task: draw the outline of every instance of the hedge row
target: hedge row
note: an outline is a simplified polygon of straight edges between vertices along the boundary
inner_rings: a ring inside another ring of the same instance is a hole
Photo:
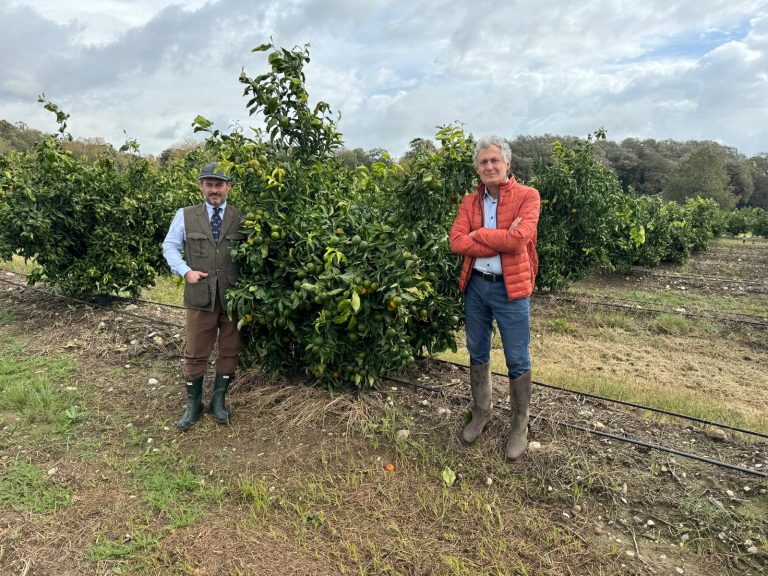
[[[0,259],[16,254],[33,259],[38,267],[28,280],[46,282],[55,290],[79,297],[100,294],[136,296],[165,270],[159,246],[176,208],[201,201],[195,178],[200,165],[211,158],[221,160],[236,180],[231,199],[245,212],[244,240],[232,250],[241,271],[241,282],[228,295],[230,309],[238,313],[245,338],[245,361],[272,371],[302,370],[328,387],[349,383],[369,387],[387,370],[404,367],[420,355],[457,347],[454,334],[461,325],[461,301],[457,286],[460,260],[449,251],[448,233],[462,196],[474,188],[473,139],[456,126],[441,127],[436,137],[441,146],[433,153],[425,147],[411,155],[405,168],[387,159],[368,168],[349,169],[336,155],[341,139],[327,103],[309,107],[303,68],[310,58],[306,49],[284,50],[265,44],[256,50],[268,53],[269,71],[254,78],[241,74],[250,112],[265,116],[265,129],[246,136],[242,131],[219,132],[202,116],[195,120],[196,130],[209,133],[205,148],[162,169],[137,154],[122,168],[108,154],[93,163],[64,151],[59,136],[44,137],[33,154],[12,153],[0,159]],[[541,259],[537,290],[563,290],[598,267],[624,271],[634,265],[654,266],[665,260],[679,262],[705,247],[724,225],[714,202],[697,199],[682,205],[623,192],[615,174],[595,158],[593,138],[570,145],[553,143],[553,162],[537,164],[531,184],[540,190],[542,201],[538,248]],[[50,103],[62,123],[67,118]]]

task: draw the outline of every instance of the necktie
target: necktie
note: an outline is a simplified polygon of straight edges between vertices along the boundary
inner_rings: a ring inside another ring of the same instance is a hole
[[[222,221],[220,213],[222,209],[219,207],[213,207],[214,213],[211,218],[212,235],[215,243],[219,242]]]

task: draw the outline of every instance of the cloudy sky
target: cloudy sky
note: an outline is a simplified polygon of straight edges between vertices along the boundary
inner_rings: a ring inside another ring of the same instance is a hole
[[[604,126],[610,138],[712,139],[750,155],[768,151],[768,0],[600,0],[573,2],[562,0],[407,0],[0,0],[0,118],[51,132],[54,118],[36,103],[41,92],[71,115],[70,130],[75,137],[101,137],[118,146],[128,137],[138,139],[142,152],[155,154],[192,135],[191,121],[198,113],[214,121],[218,128],[255,125],[248,117],[238,77],[242,69],[253,76],[265,70],[265,54],[253,54],[250,49],[272,38],[275,43],[288,48],[309,44],[312,60],[305,70],[311,99],[327,101],[342,117],[340,125],[347,147],[382,147],[399,157],[413,138],[433,136],[437,126],[459,121],[473,134],[497,133],[503,136],[554,134],[583,136]]]

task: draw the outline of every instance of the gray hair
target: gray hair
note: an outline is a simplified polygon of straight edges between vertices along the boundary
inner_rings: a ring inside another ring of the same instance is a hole
[[[481,138],[477,143],[474,151],[473,158],[474,165],[477,166],[478,157],[481,151],[490,147],[495,146],[499,148],[502,154],[503,159],[506,164],[510,164],[511,160],[511,151],[506,140],[499,136],[495,135],[490,135]]]

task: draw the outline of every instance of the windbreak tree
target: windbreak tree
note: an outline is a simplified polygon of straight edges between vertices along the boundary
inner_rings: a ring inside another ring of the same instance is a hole
[[[722,150],[710,145],[703,145],[691,151],[681,162],[673,173],[665,187],[665,198],[683,203],[688,199],[697,196],[714,200],[723,210],[732,210],[739,200],[733,192],[726,167],[726,157]]]

